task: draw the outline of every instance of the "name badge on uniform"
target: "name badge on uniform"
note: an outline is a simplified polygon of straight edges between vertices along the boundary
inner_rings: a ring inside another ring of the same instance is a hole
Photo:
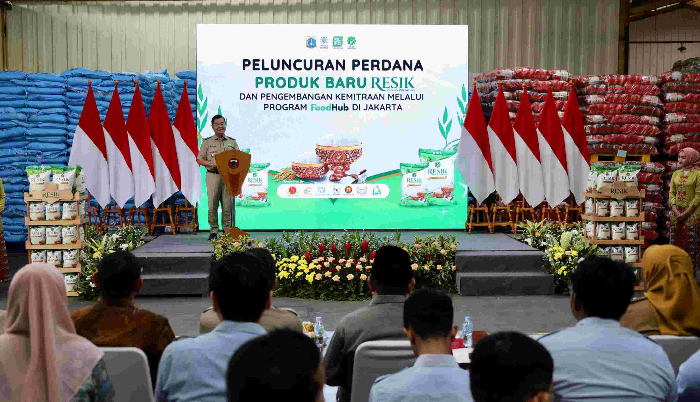
[[[211,155],[212,158],[214,158],[216,154],[212,152]]]

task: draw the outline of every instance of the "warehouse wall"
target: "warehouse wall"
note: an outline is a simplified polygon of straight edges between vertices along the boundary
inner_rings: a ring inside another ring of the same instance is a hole
[[[630,28],[630,41],[676,41],[687,40],[700,41],[700,12],[689,10],[680,10],[631,23]],[[683,45],[688,49],[682,54],[677,50],[681,44],[676,43],[672,44],[630,44],[630,73],[635,74],[657,75],[671,70],[673,63],[683,58],[700,57],[700,43],[687,43]]]
[[[96,2],[13,2],[13,10],[8,12],[8,69],[44,72],[61,72],[69,68],[82,67],[112,71],[130,70],[141,72],[147,69],[166,68],[171,71],[195,68],[195,23],[266,23],[409,24],[469,24],[469,71],[480,72],[499,67],[525,66],[566,69],[575,74],[597,74],[614,73],[617,69],[618,1],[608,0],[247,0],[230,1]],[[446,52],[462,50],[451,46],[447,37],[443,48]],[[255,38],[221,38],[222,47],[231,40],[247,40]]]

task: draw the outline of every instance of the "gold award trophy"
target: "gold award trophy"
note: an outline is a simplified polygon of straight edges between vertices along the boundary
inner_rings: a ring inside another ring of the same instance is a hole
[[[215,157],[218,170],[227,189],[231,197],[240,195],[243,184],[250,167],[251,159],[251,155],[247,153],[237,150],[230,150],[217,154]],[[246,236],[249,234],[234,226],[228,231],[225,234],[237,241],[241,235]],[[232,207],[231,218],[235,221],[234,210],[235,200],[231,200],[231,209]]]

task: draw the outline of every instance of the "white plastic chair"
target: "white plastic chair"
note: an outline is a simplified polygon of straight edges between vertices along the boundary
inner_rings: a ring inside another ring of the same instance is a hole
[[[668,356],[676,376],[679,370],[680,365],[686,361],[691,356],[700,349],[700,338],[692,336],[655,335],[650,336],[650,338],[662,346],[662,347]]]
[[[380,340],[378,341],[370,341],[362,343],[357,349],[355,353],[352,383],[351,402],[367,402],[371,388],[375,380],[382,375],[392,374],[411,366],[415,363],[416,358],[411,348],[410,340]]]
[[[155,402],[147,357],[143,351],[134,347],[102,347],[100,348],[104,353],[104,359],[108,374],[115,391],[115,397],[114,402],[125,402],[134,401]]]

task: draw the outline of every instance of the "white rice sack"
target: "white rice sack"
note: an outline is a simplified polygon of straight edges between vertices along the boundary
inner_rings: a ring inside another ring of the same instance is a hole
[[[47,259],[47,254],[46,250],[32,250],[31,253],[31,262],[34,263],[46,263]]]
[[[79,235],[77,227],[72,225],[70,226],[64,226],[61,228],[62,240],[62,244],[77,244]]]
[[[611,171],[606,171],[599,174],[596,181],[596,190],[601,191],[602,186],[611,186],[617,178],[617,170],[609,170]]]
[[[45,216],[46,220],[53,221],[60,220],[61,218],[61,203],[59,202],[54,202],[56,203],[49,204],[45,204]]]
[[[79,230],[80,236],[81,243],[85,241],[85,231],[84,226],[81,225]]]
[[[638,223],[634,223],[628,222],[630,223],[626,223],[626,239],[629,240],[638,240],[639,238],[639,225]]]
[[[418,207],[423,207],[428,206],[426,197],[427,193],[426,184],[426,176],[428,163],[419,164],[401,163],[400,166],[402,175],[401,188],[401,195],[400,206]]]
[[[80,250],[74,249],[72,250],[64,250],[63,253],[63,262],[62,264],[63,268],[73,268],[77,267],[78,263],[78,251]]]
[[[41,202],[29,202],[29,217],[31,221],[38,221],[45,220],[45,204],[42,200]]]
[[[587,198],[585,202],[585,214],[588,215],[594,215],[595,213],[595,200],[592,198]]]
[[[610,254],[610,258],[614,261],[624,261],[624,256],[623,247],[621,246],[612,246],[611,249]]]
[[[637,263],[639,260],[639,247],[637,246],[629,246],[624,248],[624,262],[627,263]]]
[[[624,214],[624,205],[625,205],[624,201],[620,200],[610,200],[610,216],[613,217],[622,217]]]
[[[33,245],[46,245],[46,227],[40,226],[34,226],[30,227],[29,231],[30,243]]]
[[[626,211],[625,216],[628,217],[635,217],[639,216],[639,200],[637,199],[629,199],[625,200],[625,209]]]
[[[86,202],[85,200],[81,200],[79,204],[79,213],[80,219],[85,219],[87,216],[86,206]]]
[[[586,191],[593,191],[596,187],[596,181],[598,177],[598,173],[594,170],[590,170],[589,172],[587,184]]]
[[[65,220],[73,220],[77,218],[78,216],[78,203],[76,202],[63,202],[62,205],[62,219]]]
[[[29,191],[35,191],[37,190],[42,191],[46,189],[46,184],[50,182],[51,171],[43,169],[39,167],[27,167],[27,171],[29,186]]]
[[[46,245],[56,245],[61,244],[62,234],[62,230],[61,226],[50,226],[46,228]]]
[[[600,240],[610,240],[611,236],[611,232],[610,223],[598,223],[597,226],[597,239]]]
[[[593,221],[590,221],[586,222],[585,231],[586,229],[586,237],[590,239],[596,238],[595,237],[595,224]]]
[[[605,257],[609,258],[610,256],[611,247],[600,247],[600,246],[596,249],[595,253],[596,255],[601,257]]]
[[[47,250],[47,264],[53,265],[57,268],[61,268],[62,266],[62,251],[60,250]]]
[[[596,202],[596,215],[600,217],[607,217],[610,215],[609,206],[610,202],[606,199],[597,199]]]
[[[625,222],[620,222],[618,223],[614,223],[612,224],[611,233],[612,240],[625,240],[626,236],[626,229]]]
[[[620,170],[618,174],[618,180],[623,182],[625,185],[625,187],[632,188],[638,188],[638,175],[642,169],[638,166],[634,164],[634,167],[625,166],[625,169]]]
[[[79,194],[84,194],[86,193],[85,184],[85,173],[83,169],[79,169],[76,174],[75,179],[74,185],[75,187],[75,192]]]
[[[55,172],[53,176],[53,182],[58,185],[58,190],[68,190],[72,191],[74,186],[76,171],[75,167],[67,167]]]
[[[75,291],[75,286],[77,285],[78,281],[78,274],[72,273],[67,273],[69,274],[64,274],[64,281],[65,287],[67,292],[71,292]]]

